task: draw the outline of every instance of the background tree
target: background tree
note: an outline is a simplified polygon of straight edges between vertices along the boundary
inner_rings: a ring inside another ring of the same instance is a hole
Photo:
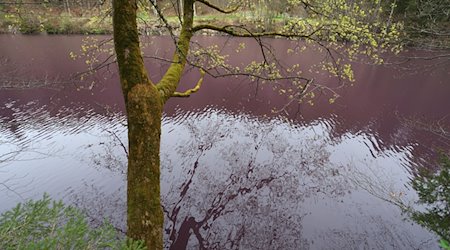
[[[158,6],[153,6],[173,39],[175,46],[175,51],[165,74],[157,83],[152,82],[145,67],[141,52],[137,22],[138,0],[113,0],[113,11],[114,46],[118,64],[121,84],[127,112],[129,149],[127,184],[127,233],[130,238],[145,240],[148,249],[163,249],[162,237],[163,215],[160,202],[160,140],[163,105],[172,97],[186,97],[199,90],[206,72],[212,76],[227,75],[245,75],[255,79],[276,83],[280,79],[289,80],[289,86],[278,85],[280,93],[288,93],[291,100],[301,100],[305,98],[313,98],[316,91],[331,91],[336,98],[337,93],[329,87],[315,82],[300,71],[300,65],[293,65],[286,67],[278,60],[276,52],[261,38],[266,37],[277,37],[294,40],[297,45],[292,46],[301,52],[304,44],[315,44],[324,57],[319,66],[341,80],[353,80],[351,65],[340,57],[354,60],[360,54],[374,62],[381,62],[379,54],[388,50],[398,50],[397,46],[392,47],[390,43],[397,42],[398,32],[396,24],[390,23],[386,25],[381,22],[382,15],[379,9],[370,8],[364,11],[358,3],[348,3],[342,0],[332,1],[287,1],[293,6],[301,6],[308,13],[307,17],[294,17],[274,29],[252,23],[222,24],[218,22],[194,23],[194,2],[223,14],[233,14],[245,5],[245,1],[229,1],[227,6],[216,5],[206,0],[184,0],[179,32],[174,29]],[[232,36],[253,38],[260,50],[259,60],[253,60],[244,67],[232,67],[214,46],[207,48],[197,47],[191,40],[195,33],[206,30],[217,32]],[[201,76],[195,87],[184,92],[176,91],[187,65],[200,68]],[[365,1],[366,7],[379,2]]]
[[[442,49],[450,49],[450,33],[448,28],[450,24],[450,1],[432,0],[395,0],[391,2],[386,2],[395,6],[395,10],[393,13],[397,19],[403,21],[405,25],[405,31],[407,35],[408,44],[427,48]]]

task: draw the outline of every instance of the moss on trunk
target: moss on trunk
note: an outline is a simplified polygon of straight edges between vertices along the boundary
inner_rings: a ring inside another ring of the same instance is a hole
[[[127,235],[134,239],[144,240],[149,250],[163,248],[163,238],[162,234],[163,222],[163,216],[160,199],[160,142],[162,107],[163,103],[160,97],[159,92],[149,79],[145,69],[140,49],[136,20],[137,5],[136,0],[115,0],[113,4],[114,12],[113,16],[115,49],[119,67],[120,79],[127,112],[129,148],[127,182]]]
[[[189,50],[189,44],[192,37],[193,13],[193,0],[185,0],[184,9],[183,26],[174,56],[174,61],[161,81],[156,86],[149,80],[143,61],[140,48],[136,19],[137,5],[137,0],[113,0],[113,7],[114,11],[113,16],[114,39],[121,84],[127,112],[129,148],[127,184],[127,224],[128,228],[127,235],[134,239],[144,240],[149,250],[163,248],[163,214],[160,199],[160,144],[162,111],[164,103],[173,95],[180,81],[186,62],[186,57]]]
[[[127,191],[128,213],[127,211],[128,236],[132,238],[145,240],[147,245],[148,249],[162,249],[163,245],[162,233],[163,221],[163,214],[160,199],[160,145],[161,123],[162,106],[160,101],[158,92],[153,85],[145,84],[137,84],[128,93],[127,104],[129,151],[127,184],[128,186]]]

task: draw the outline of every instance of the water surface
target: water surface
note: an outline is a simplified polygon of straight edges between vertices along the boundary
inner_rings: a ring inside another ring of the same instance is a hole
[[[418,124],[438,124],[449,129],[450,88],[448,71],[444,68],[415,75],[392,67],[355,65],[356,85],[343,90],[339,99],[331,106],[325,98],[318,98],[314,105],[290,106],[288,114],[271,112],[286,103],[286,98],[273,92],[269,86],[257,89],[255,84],[242,79],[226,78],[207,78],[201,91],[188,99],[171,99],[166,106],[163,120],[161,153],[162,163],[161,187],[165,216],[165,247],[175,249],[437,249],[437,236],[407,218],[393,202],[399,195],[404,202],[416,202],[417,196],[409,183],[420,167],[434,168],[438,149],[449,151],[449,141]],[[0,198],[0,211],[5,211],[24,199],[40,198],[45,191],[55,198],[60,198],[85,210],[94,224],[101,221],[103,217],[110,218],[118,229],[125,231],[126,119],[115,67],[111,67],[109,74],[95,76],[96,84],[90,89],[82,89],[80,84],[90,87],[90,82],[81,83],[68,79],[71,74],[84,70],[83,62],[70,60],[69,51],[78,51],[82,36],[12,36],[0,35],[2,65],[3,87],[0,91],[0,160]],[[32,88],[26,85],[11,89],[11,82],[46,82],[57,82],[50,87]],[[153,38],[157,52],[149,49],[148,53],[169,53],[167,38]],[[149,62],[149,69],[157,80],[165,66]],[[196,83],[197,72],[187,72],[183,81]],[[223,42],[224,38],[198,38],[206,43]],[[282,51],[287,44],[274,40],[274,47]]]

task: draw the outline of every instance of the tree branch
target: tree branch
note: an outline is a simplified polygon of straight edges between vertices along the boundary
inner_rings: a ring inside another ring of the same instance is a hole
[[[249,37],[253,38],[262,37],[273,37],[298,38],[310,38],[316,33],[324,27],[320,26],[309,34],[288,33],[274,32],[252,32],[244,27],[242,26],[230,25],[226,25],[221,27],[213,25],[205,24],[201,25],[197,25],[192,28],[192,32],[196,32],[207,29],[216,31],[228,34],[232,36],[241,37]],[[245,30],[244,32],[240,32],[235,29]]]
[[[179,38],[176,44],[176,51],[174,52],[173,61],[159,83],[155,84],[161,96],[162,103],[165,103],[173,94],[176,90],[180,81],[184,69],[187,61],[187,56],[189,52],[190,46],[190,41],[193,35],[191,28],[193,25],[193,6],[194,0],[185,0],[183,7],[184,8],[183,15],[183,22]]]
[[[172,97],[188,97],[192,94],[196,92],[201,88],[205,74],[206,73],[204,70],[200,69],[199,68],[201,76],[196,85],[194,88],[187,90],[184,92],[174,92],[172,95]]]
[[[224,9],[220,7],[213,4],[206,0],[196,0],[196,2],[199,2],[217,11],[225,14],[229,14],[234,12],[238,10],[240,6],[241,5],[238,5],[235,7],[231,9]]]
[[[297,100],[297,101],[301,99],[306,93],[308,90],[310,86],[313,82],[314,79],[309,79],[311,80],[308,80],[301,91],[295,95],[295,99],[294,97],[280,109],[279,110],[275,110],[275,113],[279,113],[283,111],[287,114],[286,108],[287,109],[293,102],[293,101]]]

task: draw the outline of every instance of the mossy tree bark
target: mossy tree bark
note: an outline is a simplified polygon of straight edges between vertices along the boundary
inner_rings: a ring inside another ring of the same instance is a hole
[[[142,57],[139,42],[139,37],[136,20],[137,0],[113,0],[113,20],[115,49],[119,68],[120,80],[127,111],[129,149],[127,183],[127,235],[134,239],[145,240],[148,249],[163,249],[163,214],[160,199],[160,141],[162,112],[164,103],[173,95],[180,81],[186,62],[186,56],[188,52],[190,40],[192,36],[193,14],[193,0],[185,0],[183,22],[182,28],[176,51],[174,55],[173,62],[159,83],[153,84],[149,78]]]

